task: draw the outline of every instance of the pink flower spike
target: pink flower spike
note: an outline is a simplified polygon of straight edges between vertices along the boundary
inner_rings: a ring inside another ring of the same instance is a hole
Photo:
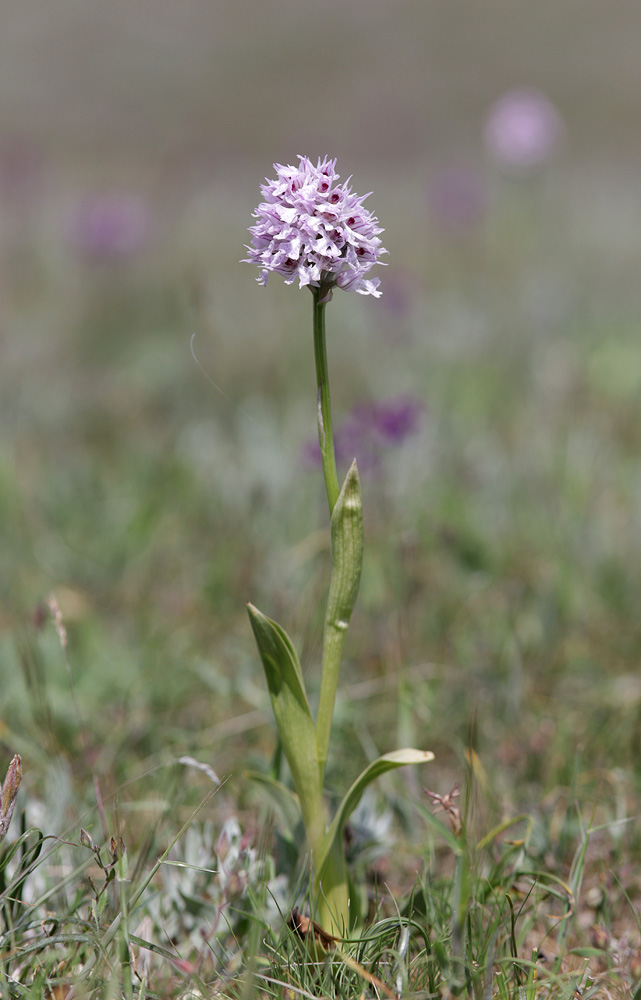
[[[249,255],[243,262],[256,264],[261,270],[258,280],[260,284],[266,284],[270,272],[280,273],[288,285],[298,280],[299,288],[324,289],[324,301],[330,301],[332,289],[336,286],[366,295],[380,296],[379,279],[366,279],[366,275],[387,251],[378,237],[383,231],[378,224],[378,219],[362,205],[369,195],[359,196],[352,192],[349,181],[339,185],[335,159],[319,159],[315,167],[307,157],[299,156],[299,166],[273,164],[278,177],[261,185],[262,201],[252,215],[258,221],[249,228],[253,241],[246,247]]]

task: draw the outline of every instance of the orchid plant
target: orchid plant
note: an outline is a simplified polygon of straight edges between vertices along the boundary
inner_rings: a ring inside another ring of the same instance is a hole
[[[293,643],[283,628],[249,603],[249,615],[265,674],[282,748],[291,773],[294,794],[274,779],[261,778],[269,785],[275,799],[301,813],[310,855],[312,876],[311,913],[326,932],[344,936],[358,920],[357,903],[350,888],[343,847],[343,828],[367,786],[378,776],[397,767],[432,760],[432,752],[406,748],[387,753],[370,764],[348,790],[330,823],[324,797],[324,782],[334,707],[347,631],[359,588],[363,553],[363,526],[361,488],[355,460],[340,486],[336,465],[326,344],[325,311],[336,287],[378,297],[380,279],[366,277],[385,252],[377,219],[363,204],[368,195],[358,197],[347,182],[339,183],[335,160],[320,158],[316,164],[301,155],[298,166],[274,164],[277,177],[260,186],[263,199],[255,211],[246,261],[260,266],[259,282],[264,286],[271,271],[282,275],[288,285],[298,280],[300,288],[309,287],[313,301],[313,336],[317,386],[318,435],[330,518],[331,570],[324,626],[321,677],[317,711],[313,717],[300,664]]]

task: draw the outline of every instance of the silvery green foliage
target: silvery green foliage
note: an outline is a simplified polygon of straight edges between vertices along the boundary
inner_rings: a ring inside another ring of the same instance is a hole
[[[393,845],[392,827],[393,815],[391,808],[382,804],[371,788],[366,790],[360,802],[352,814],[349,821],[349,840],[348,855],[351,861],[358,861],[368,864],[391,849]]]
[[[194,948],[200,949],[203,944],[203,933],[210,942],[218,936],[226,936],[242,916],[243,909],[242,900],[246,898],[249,888],[263,883],[265,876],[265,863],[260,859],[248,836],[242,832],[237,818],[232,816],[226,820],[221,830],[217,832],[212,823],[193,824],[172,851],[168,862],[161,867],[162,887],[159,893],[149,901],[149,911],[156,927],[166,937],[179,942],[187,937]]]
[[[299,287],[322,288],[328,300],[334,287],[354,290],[362,294],[382,295],[378,288],[380,279],[366,279],[366,275],[386,251],[378,236],[384,231],[378,225],[378,219],[362,205],[369,195],[357,196],[350,188],[349,181],[339,185],[335,159],[319,158],[316,167],[307,157],[299,156],[299,166],[274,164],[277,177],[261,185],[262,201],[253,214],[257,221],[249,230],[252,235],[252,242],[246,262],[256,264],[262,269],[258,281],[265,286],[270,272],[281,273],[288,285],[298,279]]]

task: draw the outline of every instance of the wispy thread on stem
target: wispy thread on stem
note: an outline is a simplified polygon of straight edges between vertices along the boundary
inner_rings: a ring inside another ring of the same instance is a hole
[[[213,379],[201,363],[195,352],[194,344],[197,334],[193,333],[190,339],[190,352],[194,361],[201,372],[214,389],[220,393],[223,397],[226,400],[257,427],[261,428],[261,424],[254,418],[222,389]]]

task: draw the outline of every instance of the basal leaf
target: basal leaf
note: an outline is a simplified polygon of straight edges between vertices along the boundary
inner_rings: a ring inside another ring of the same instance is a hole
[[[322,880],[322,871],[331,850],[333,842],[338,838],[342,838],[343,829],[347,820],[360,801],[365,790],[372,781],[388,771],[408,765],[426,763],[434,759],[434,754],[430,751],[423,751],[412,748],[403,748],[383,755],[369,765],[354,782],[344,797],[328,831],[322,854],[318,864],[318,871]]]
[[[305,689],[300,666],[293,644],[285,631],[275,622],[268,618],[252,605],[248,603],[248,612],[265,672],[270,697],[283,748],[301,804],[306,827],[309,835],[311,822],[317,825],[321,822],[321,816],[316,816],[322,799],[314,725]]]

